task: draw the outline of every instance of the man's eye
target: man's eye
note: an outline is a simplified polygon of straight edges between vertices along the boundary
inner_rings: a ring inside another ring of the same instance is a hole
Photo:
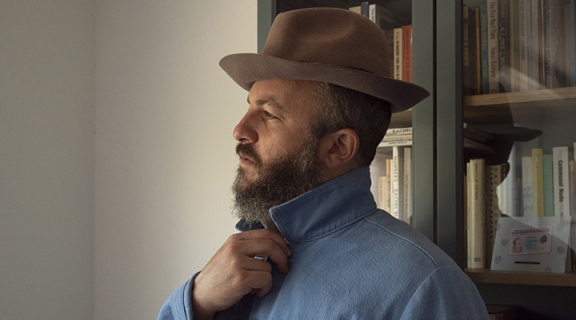
[[[278,119],[277,117],[270,113],[266,111],[264,111],[264,116],[269,119]]]

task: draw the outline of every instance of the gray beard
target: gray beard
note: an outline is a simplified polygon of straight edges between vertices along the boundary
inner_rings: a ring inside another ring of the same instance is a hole
[[[246,187],[240,186],[244,175],[244,169],[238,167],[236,178],[233,185],[234,201],[233,209],[236,216],[248,222],[258,222],[267,228],[276,228],[268,209],[286,202],[320,185],[323,172],[316,159],[319,138],[311,138],[301,149],[296,151],[293,155],[264,164],[254,151],[252,145],[238,144],[237,150],[252,158],[258,174],[256,181],[250,181]]]

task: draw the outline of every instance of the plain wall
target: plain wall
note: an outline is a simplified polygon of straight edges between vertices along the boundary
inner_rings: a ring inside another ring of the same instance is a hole
[[[237,164],[231,130],[246,110],[246,92],[233,83],[218,66],[219,59],[228,53],[256,51],[257,2],[249,0],[220,1],[92,0],[1,0],[0,6],[0,218],[0,319],[74,320],[79,319],[154,319],[171,292],[198,271],[234,230],[236,219],[231,216],[231,185]]]
[[[92,0],[1,0],[0,5],[0,320],[72,320],[92,318],[94,299],[94,162],[94,13]]]
[[[246,94],[218,67],[218,62],[225,54],[256,51],[257,2],[252,0],[208,1],[172,0],[168,1],[146,0],[120,1],[96,1],[96,164],[95,319],[153,319],[171,292],[200,269],[233,231],[236,220],[231,216],[231,187],[238,161],[234,151],[233,128],[247,109]]]

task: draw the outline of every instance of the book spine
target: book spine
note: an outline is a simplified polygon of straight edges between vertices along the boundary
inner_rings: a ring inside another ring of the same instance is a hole
[[[576,212],[576,167],[575,160],[569,160],[569,165],[570,195],[570,215],[574,215]]]
[[[403,128],[389,128],[386,132],[386,136],[406,135],[412,135],[412,127],[405,127]]]
[[[411,168],[412,164],[412,158],[411,147],[404,147],[404,154],[403,175],[404,179],[403,184],[403,220],[407,223],[411,225],[412,223],[412,172]]]
[[[475,69],[474,73],[476,77],[475,82],[476,83],[475,94],[482,94],[482,68],[481,64],[482,56],[481,51],[482,53],[481,42],[481,25],[480,8],[474,8],[475,18],[475,58],[473,61],[475,64],[474,69]]]
[[[370,17],[369,12],[369,2],[365,1],[366,2],[362,2],[360,6],[360,12],[363,16],[368,18]]]
[[[481,21],[480,25],[481,45],[481,59],[480,57],[481,65],[481,82],[482,94],[486,94],[490,93],[489,88],[489,64],[488,33],[488,11],[486,2],[480,5],[480,17]]]
[[[532,165],[532,190],[533,212],[534,216],[544,216],[544,193],[543,170],[543,148],[533,148],[531,153]]]
[[[509,39],[510,47],[509,51],[510,63],[509,73],[510,81],[510,91],[514,92],[519,91],[519,78],[518,71],[519,67],[518,63],[519,53],[519,44],[518,40],[519,34],[519,11],[518,7],[520,1],[516,0],[511,0],[513,1],[509,1],[509,15],[510,19],[509,24],[510,31],[509,32]]]
[[[393,147],[407,146],[411,146],[412,144],[412,139],[406,140],[402,139],[404,140],[397,140],[383,141],[379,143],[378,148]]]
[[[522,185],[523,207],[523,214],[525,217],[529,216],[533,216],[534,212],[533,205],[532,177],[532,161],[531,157],[522,157]]]
[[[379,176],[379,195],[378,199],[379,199],[378,207],[387,212],[390,212],[390,177],[389,175]]]
[[[568,86],[576,86],[576,0],[570,0],[567,10],[566,24],[565,31],[567,35],[565,41],[567,49],[566,50],[566,67],[567,71],[566,80]]]
[[[462,9],[462,40],[463,52],[462,50],[463,58],[463,73],[464,95],[473,95],[473,86],[471,82],[472,74],[472,69],[471,71],[473,65],[471,59],[471,36],[470,32],[471,28],[471,20],[470,18],[472,9],[468,6],[464,5]]]
[[[402,29],[403,28],[399,27],[394,29],[394,55],[393,53],[394,59],[394,79],[402,80],[403,71],[402,70],[402,54],[403,56],[402,49],[403,49],[402,42],[403,35],[402,34]]]
[[[412,25],[406,25],[402,27],[402,32],[403,36],[402,41],[402,80],[409,82],[412,82]]]
[[[488,8],[488,60],[489,82],[488,81],[489,89],[489,93],[499,93],[499,69],[498,71],[499,63],[498,30],[498,11],[497,0],[487,0]]]
[[[530,38],[531,42],[530,50],[531,49],[530,61],[531,65],[529,76],[531,81],[531,90],[536,90],[540,89],[540,63],[539,65],[540,57],[540,32],[541,28],[540,21],[540,0],[531,0],[531,36]]]
[[[527,14],[528,14],[527,3],[528,0],[518,0],[518,91],[528,91],[528,83],[527,79],[528,69],[528,48],[529,30],[528,26],[529,20]]]
[[[553,184],[554,186],[553,179],[553,159],[552,154],[543,154],[543,171],[544,193],[544,216],[554,216],[554,205]]]
[[[485,179],[485,159],[470,159],[470,170],[467,174],[470,179],[468,193],[468,209],[467,219],[468,223],[467,236],[467,245],[468,249],[467,256],[467,264],[468,268],[486,268],[486,220],[485,197],[486,184]]]
[[[543,82],[546,88],[554,88],[558,87],[558,82],[556,76],[557,61],[556,60],[557,50],[562,43],[558,39],[559,30],[558,29],[558,21],[560,20],[557,16],[557,1],[546,0],[542,0],[542,11],[543,37],[544,43],[542,47],[543,51],[543,75],[544,77]]]
[[[487,258],[486,256],[487,264],[489,266],[492,255],[492,249],[494,245],[494,241],[496,234],[497,225],[499,218],[502,216],[502,212],[500,208],[497,190],[502,180],[502,165],[491,165],[487,167],[486,174],[487,172],[486,181],[487,188],[486,191],[486,202],[487,230]]]
[[[390,214],[394,217],[398,219],[402,219],[402,193],[403,189],[402,185],[403,181],[403,147],[396,146],[392,147],[391,178],[391,209]]]
[[[497,0],[498,7],[497,12],[498,16],[497,20],[498,24],[498,80],[500,84],[499,92],[509,92],[511,87],[510,82],[510,29],[509,25],[510,23],[509,0]]]
[[[564,146],[552,147],[553,161],[553,171],[554,175],[553,179],[554,183],[554,208],[555,216],[562,216],[570,214],[570,202],[569,173],[568,147]]]

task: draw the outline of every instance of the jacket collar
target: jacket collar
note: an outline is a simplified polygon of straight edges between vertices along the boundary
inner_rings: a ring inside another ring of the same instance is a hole
[[[377,208],[373,196],[370,191],[371,182],[369,168],[362,167],[332,180],[283,204],[270,209],[271,217],[288,243],[294,243],[312,240],[334,232],[375,212]],[[257,223],[248,223],[241,220],[237,225],[238,229],[244,231],[263,227]]]

